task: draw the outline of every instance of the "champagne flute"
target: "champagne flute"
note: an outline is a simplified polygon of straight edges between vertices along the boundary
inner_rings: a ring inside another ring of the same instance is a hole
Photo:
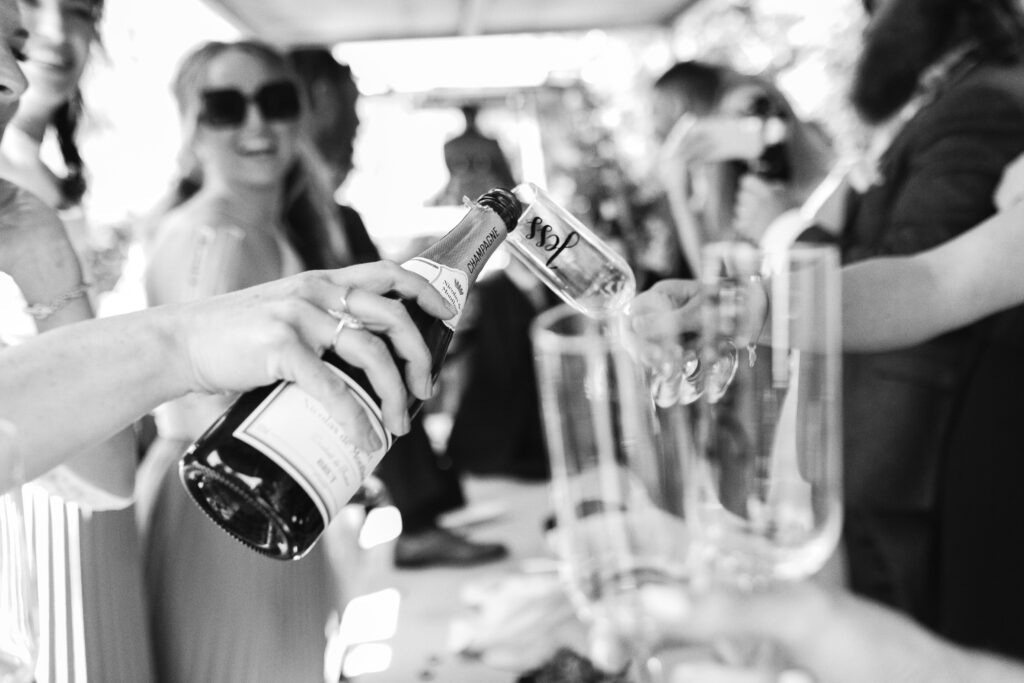
[[[518,222],[518,227],[510,233],[506,243],[519,261],[564,301],[578,310],[594,317],[603,317],[621,312],[636,294],[636,279],[627,261],[601,238],[551,198],[547,192],[533,183],[522,183],[512,190],[525,208]]]
[[[552,474],[552,500],[557,524],[554,531],[563,579],[582,619],[590,624],[593,632],[612,634],[624,648],[637,681],[655,681],[657,630],[641,608],[641,591],[649,587],[684,587],[689,574],[689,540],[684,515],[684,455],[692,450],[680,411],[691,410],[685,405],[656,408],[644,376],[644,370],[623,343],[620,319],[591,319],[562,304],[538,316],[531,331]],[[614,654],[605,653],[604,667],[616,666]]]
[[[742,590],[777,581],[793,581],[809,577],[820,570],[837,548],[842,522],[840,377],[841,365],[839,262],[835,248],[798,245],[782,251],[764,252],[749,243],[729,242],[708,245],[702,252],[702,298],[703,350],[711,363],[721,354],[739,352],[734,377],[717,392],[706,392],[699,402],[697,447],[688,479],[688,517],[707,580],[730,583]],[[764,643],[732,643],[733,651],[748,666],[779,667],[778,653]]]

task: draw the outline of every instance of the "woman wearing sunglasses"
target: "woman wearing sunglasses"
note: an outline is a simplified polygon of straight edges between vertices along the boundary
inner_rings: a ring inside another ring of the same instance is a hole
[[[183,130],[179,177],[155,221],[147,260],[146,289],[150,305],[185,302],[249,286],[308,269],[334,267],[350,261],[336,221],[331,193],[309,166],[302,118],[304,105],[297,83],[283,56],[262,43],[206,43],[185,57],[172,84]],[[186,448],[228,407],[231,397],[193,395],[161,406],[156,413],[159,434],[143,461],[136,488],[142,520],[146,587],[150,601],[152,635],[159,679],[171,683],[199,681],[322,681],[326,623],[338,602],[322,543],[299,563],[275,563],[247,550],[206,518],[182,489],[176,465]],[[348,301],[354,311],[371,303],[358,291]]]
[[[82,104],[79,82],[98,37],[97,26],[103,8],[102,0],[23,0],[9,5],[26,32],[13,46],[29,84],[0,144],[0,177],[27,190],[4,217],[14,226],[3,233],[0,268],[10,275],[26,300],[28,315],[4,316],[0,334],[9,340],[94,317],[88,276],[78,261],[88,261],[86,230],[80,203],[86,189],[83,163],[74,141]],[[37,680],[151,680],[152,670],[138,558],[140,549],[131,502],[137,452],[130,428],[25,486],[25,498],[34,531],[40,634]],[[41,142],[50,133],[56,137],[63,160],[62,168],[52,168],[40,159]],[[48,207],[59,210],[61,221],[47,220]]]

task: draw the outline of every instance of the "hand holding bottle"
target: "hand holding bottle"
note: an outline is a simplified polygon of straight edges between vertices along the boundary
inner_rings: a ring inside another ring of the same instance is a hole
[[[319,352],[333,345],[334,352],[365,371],[382,400],[384,422],[393,433],[404,434],[408,429],[406,406],[407,390],[423,400],[431,395],[430,356],[422,338],[399,300],[382,296],[389,292],[414,301],[426,312],[442,320],[453,316],[441,295],[420,276],[389,262],[378,262],[329,271],[313,271],[173,309],[175,331],[183,351],[178,372],[187,390],[209,393],[245,390],[283,380],[293,381],[320,401],[339,422],[362,416],[362,410],[353,410],[350,390],[320,361]],[[365,330],[347,328],[334,339],[338,321],[327,312],[338,308],[344,295],[350,312],[364,323]],[[399,357],[406,361],[404,382],[381,336],[387,336]],[[358,425],[357,435],[366,433],[366,425]]]
[[[471,288],[486,262],[514,228],[523,208],[509,191],[495,188],[467,205],[467,214],[449,233],[401,266],[390,264],[351,268],[297,281],[300,306],[310,310],[308,324],[295,330],[278,325],[260,334],[273,338],[283,334],[291,351],[298,349],[296,336],[304,337],[304,352],[281,356],[266,365],[267,385],[244,393],[191,445],[178,464],[182,483],[202,510],[243,544],[277,559],[298,559],[308,552],[388,451],[397,435],[403,435],[437,378]],[[209,373],[223,371],[218,362],[195,364],[197,384],[205,385]],[[408,394],[395,366],[405,366]],[[370,330],[382,331],[387,337],[375,336]],[[310,345],[323,355],[307,353]],[[350,280],[353,270],[364,277]]]

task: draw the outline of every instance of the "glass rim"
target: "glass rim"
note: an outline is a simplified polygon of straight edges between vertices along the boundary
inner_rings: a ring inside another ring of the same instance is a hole
[[[572,353],[579,354],[591,353],[595,350],[611,349],[614,345],[610,339],[596,331],[599,322],[567,303],[561,303],[537,315],[530,325],[530,337],[535,350],[542,352]],[[568,320],[580,320],[586,324],[583,328],[570,332],[558,332],[553,327],[559,323]],[[613,325],[618,324],[619,315],[606,319]]]

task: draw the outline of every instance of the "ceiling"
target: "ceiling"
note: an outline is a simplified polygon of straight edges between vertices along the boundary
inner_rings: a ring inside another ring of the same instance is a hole
[[[445,37],[534,32],[553,32],[668,24],[697,0],[204,0],[239,28],[270,42],[284,46],[324,44],[355,41],[431,37]]]

